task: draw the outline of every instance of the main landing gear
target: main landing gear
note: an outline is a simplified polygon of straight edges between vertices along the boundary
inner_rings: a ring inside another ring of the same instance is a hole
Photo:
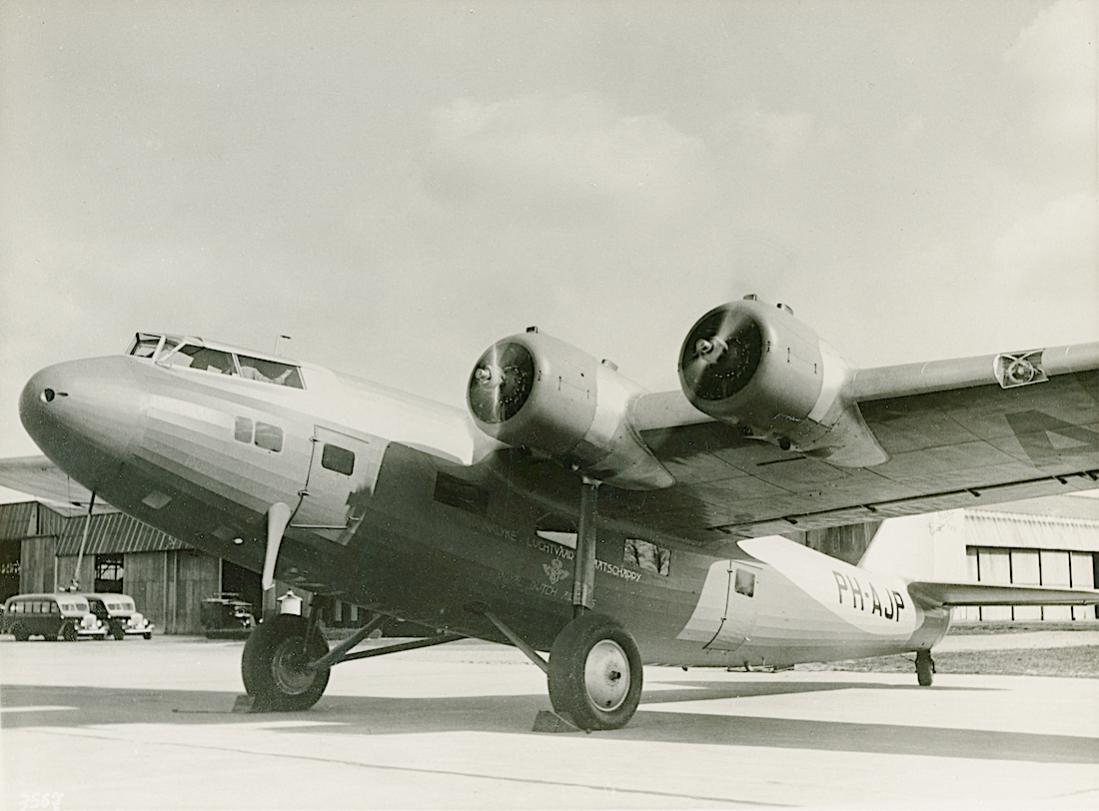
[[[918,682],[919,686],[925,687],[931,685],[933,681],[933,675],[935,671],[935,666],[929,650],[918,650],[916,654],[915,664]]]
[[[482,612],[509,640],[546,673],[550,700],[556,714],[574,726],[584,730],[608,730],[624,727],[633,716],[639,704],[643,680],[643,668],[638,647],[631,634],[615,619],[592,611],[596,539],[595,520],[599,482],[584,478],[573,577],[572,603],[575,617],[559,632],[552,646],[548,663],[495,615],[487,611]]]

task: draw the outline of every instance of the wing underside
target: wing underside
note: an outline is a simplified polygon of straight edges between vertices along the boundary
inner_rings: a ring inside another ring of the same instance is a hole
[[[996,503],[1099,487],[1099,371],[1073,371],[1049,377],[1038,384],[1006,388],[994,383],[911,393],[916,387],[901,367],[896,375],[876,374],[875,381],[887,380],[902,395],[890,396],[880,387],[859,404],[862,416],[889,459],[873,467],[841,467],[815,457],[742,436],[734,428],[675,405],[673,393],[653,395],[640,434],[678,484],[663,491],[617,492],[603,503],[618,515],[707,547],[740,538],[853,524],[899,516]]]

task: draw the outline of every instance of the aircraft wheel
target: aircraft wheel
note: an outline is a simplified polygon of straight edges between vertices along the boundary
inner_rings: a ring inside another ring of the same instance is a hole
[[[330,672],[328,668],[312,671],[305,669],[303,665],[328,653],[328,645],[318,633],[310,638],[307,649],[303,642],[308,629],[308,621],[299,615],[279,614],[255,627],[247,641],[242,658],[242,679],[247,693],[273,710],[294,711],[304,710],[314,705],[323,693],[328,683]]]
[[[933,681],[934,665],[929,651],[917,651],[915,660],[918,684],[923,687],[930,686]]]
[[[569,718],[578,726],[587,730],[617,729],[626,725],[634,714],[639,703],[643,676],[640,654],[635,641],[626,629],[616,621],[604,615],[588,612],[574,619],[560,632],[551,649],[548,676],[549,695],[555,711]]]
[[[62,630],[62,638],[66,641],[72,642],[78,640],[78,633],[75,625],[71,623],[67,623]]]
[[[30,635],[28,631],[24,625],[20,623],[16,623],[12,629],[12,632],[15,640],[20,642],[27,641]]]

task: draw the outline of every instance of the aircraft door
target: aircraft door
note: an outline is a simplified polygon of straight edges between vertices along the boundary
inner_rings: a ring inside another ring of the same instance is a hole
[[[710,565],[697,603],[691,617],[676,638],[702,643],[703,648],[728,651],[735,650],[749,637],[756,618],[755,590],[759,569],[739,560],[717,560]]]
[[[756,608],[755,591],[758,569],[738,560],[728,561],[727,600],[720,626],[714,637],[706,647],[711,649],[733,651],[745,642],[750,634],[756,618]]]
[[[347,545],[362,519],[367,502],[376,484],[385,442],[376,438],[360,438],[316,425],[313,440],[313,449],[308,479],[300,505],[293,517],[291,527],[309,530],[336,543]]]

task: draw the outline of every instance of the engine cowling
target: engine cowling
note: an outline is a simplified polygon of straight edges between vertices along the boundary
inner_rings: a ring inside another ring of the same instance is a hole
[[[612,363],[600,362],[578,348],[533,329],[501,340],[489,347],[475,364],[467,385],[467,405],[479,429],[505,444],[533,449],[558,459],[593,477],[628,489],[655,489],[669,486],[675,481],[634,433],[629,423],[630,402],[642,389],[618,373]]]
[[[683,391],[696,409],[736,427],[745,435],[769,441],[782,447],[824,457],[836,465],[859,466],[878,464],[888,458],[863,420],[857,405],[843,397],[850,370],[845,361],[784,305],[770,306],[749,295],[742,301],[725,304],[711,310],[695,323],[682,345],[679,358],[679,378]]]

